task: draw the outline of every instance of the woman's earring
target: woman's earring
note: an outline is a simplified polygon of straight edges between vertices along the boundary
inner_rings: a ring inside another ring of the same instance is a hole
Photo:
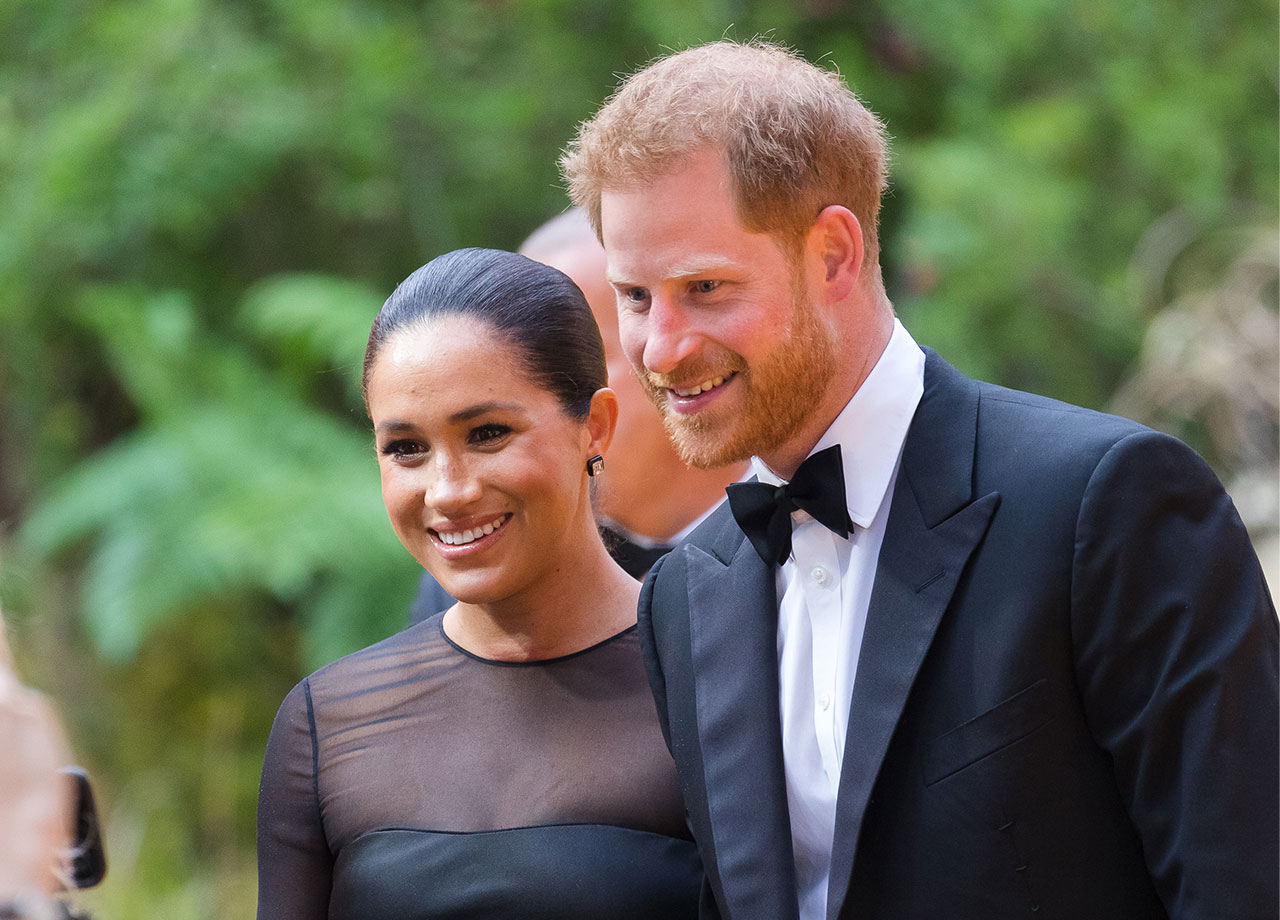
[[[602,473],[604,466],[604,461],[602,455],[596,455],[587,460],[586,467],[588,475],[592,477],[598,476]]]

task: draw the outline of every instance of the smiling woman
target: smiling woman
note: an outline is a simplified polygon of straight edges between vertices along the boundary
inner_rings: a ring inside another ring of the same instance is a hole
[[[564,274],[511,253],[472,249],[443,255],[413,274],[388,299],[372,328],[364,366],[364,393],[375,434],[384,500],[393,527],[405,547],[458,601],[452,608],[376,645],[322,668],[297,686],[281,707],[268,745],[259,804],[259,917],[283,920],[476,917],[569,918],[694,917],[702,871],[688,833],[671,760],[658,728],[634,629],[638,585],[609,558],[592,519],[589,466],[607,451],[617,417],[616,398],[607,388],[602,343],[582,294]]]
[[[603,550],[591,512],[586,465],[589,458],[606,451],[616,415],[616,399],[602,384],[588,399],[586,416],[577,419],[555,394],[541,387],[524,369],[521,351],[483,321],[455,315],[420,322],[399,331],[384,344],[367,385],[369,408],[375,427],[385,504],[398,537],[421,564],[464,606],[446,614],[446,629],[461,640],[466,636],[492,657],[557,654],[573,650],[584,634],[603,639],[626,622],[599,609],[580,610],[584,621],[576,623],[562,601],[582,569],[602,568],[594,553]],[[502,647],[513,636],[508,626],[513,616],[534,622],[531,628],[519,630],[521,648]],[[481,624],[490,625],[486,637],[475,633]],[[487,604],[500,601],[500,609],[490,614]],[[625,605],[626,621],[635,616]]]

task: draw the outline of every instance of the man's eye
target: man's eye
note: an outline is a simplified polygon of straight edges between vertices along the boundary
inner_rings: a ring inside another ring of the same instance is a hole
[[[721,283],[716,280],[703,279],[692,282],[692,288],[696,293],[705,294],[711,293],[718,289]]]
[[[638,305],[643,304],[648,301],[649,297],[647,289],[639,287],[625,289],[622,294],[622,299],[631,305]]]

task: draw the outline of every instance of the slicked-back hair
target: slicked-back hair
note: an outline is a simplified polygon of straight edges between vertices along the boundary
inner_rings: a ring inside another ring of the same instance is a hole
[[[823,208],[832,205],[846,206],[861,222],[866,262],[875,265],[878,254],[877,224],[881,199],[887,183],[887,140],[883,124],[846,85],[838,73],[816,67],[782,46],[758,40],[746,43],[724,40],[692,48],[656,60],[624,81],[597,114],[583,124],[559,161],[572,200],[585,211],[599,235],[601,191],[634,187],[675,171],[691,156],[708,147],[720,152],[734,187],[738,217],[749,231],[773,233],[787,250],[794,251]]]
[[[569,277],[551,267],[510,252],[470,247],[441,255],[414,272],[398,286],[384,304],[372,325],[363,365],[362,387],[367,407],[369,376],[383,346],[396,332],[444,317],[459,316],[471,318],[487,325],[514,349],[533,383],[554,395],[568,415],[581,420],[588,415],[593,394],[608,384],[602,338],[582,292]]]

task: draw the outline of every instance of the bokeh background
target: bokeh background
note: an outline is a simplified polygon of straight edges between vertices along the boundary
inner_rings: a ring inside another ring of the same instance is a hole
[[[1277,569],[1277,11],[1274,0],[802,0],[429,0],[6,0],[0,6],[0,592],[25,677],[58,702],[78,756],[95,778],[108,829],[109,881],[82,900],[100,920],[250,917],[254,902],[254,806],[263,745],[278,701],[304,672],[401,627],[419,573],[386,524],[357,381],[369,321],[395,283],[432,256],[464,244],[514,248],[528,230],[566,205],[554,163],[560,149],[624,74],[661,52],[722,36],[769,35],[838,70],[889,126],[896,158],[882,225],[887,286],[908,328],[970,374],[1135,417],[1183,437],[1205,454],[1235,496],[1273,580]]]

